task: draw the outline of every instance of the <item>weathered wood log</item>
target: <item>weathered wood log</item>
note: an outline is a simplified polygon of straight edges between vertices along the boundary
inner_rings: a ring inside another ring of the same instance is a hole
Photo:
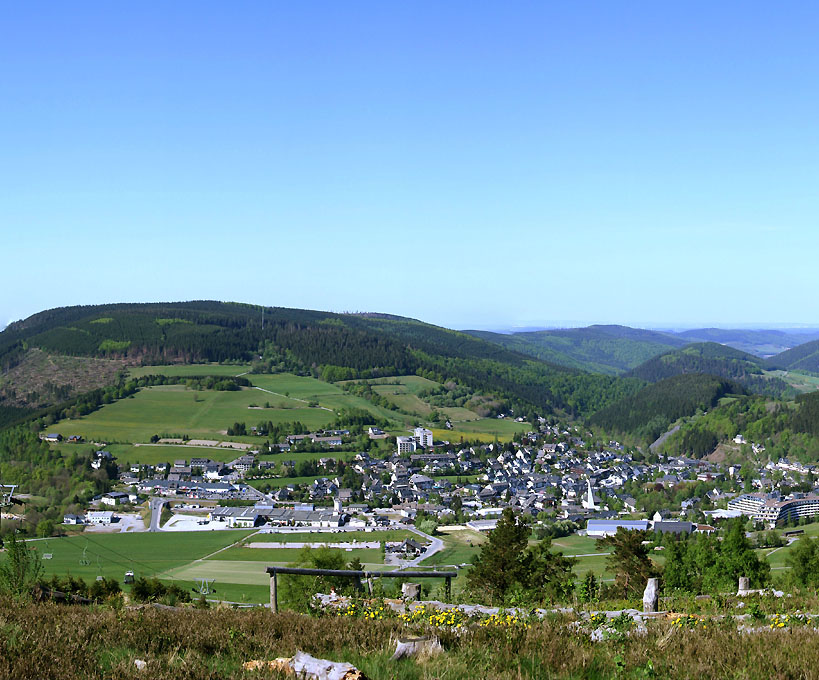
[[[343,662],[333,662],[328,660],[316,658],[299,650],[293,658],[279,658],[269,661],[256,660],[243,663],[244,670],[253,670],[272,669],[280,673],[303,680],[367,680],[365,675],[351,664]]]
[[[402,658],[434,656],[444,652],[440,642],[437,637],[427,636],[429,637],[409,638],[400,638],[396,640],[396,651],[390,659],[394,661]]]

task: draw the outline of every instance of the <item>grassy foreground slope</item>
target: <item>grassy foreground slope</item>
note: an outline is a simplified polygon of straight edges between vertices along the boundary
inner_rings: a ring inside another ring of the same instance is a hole
[[[311,617],[288,613],[274,615],[265,610],[174,611],[147,609],[118,611],[111,608],[80,608],[49,604],[18,606],[3,602],[4,653],[0,654],[0,677],[23,679],[135,678],[204,680],[214,678],[284,678],[272,670],[247,672],[241,667],[247,660],[289,657],[301,650],[320,658],[351,663],[372,680],[413,680],[490,678],[500,680],[527,678],[596,679],[657,677],[673,679],[741,677],[750,680],[768,680],[772,678],[814,678],[819,662],[819,647],[811,627],[739,633],[735,621],[675,630],[667,619],[651,623],[645,635],[622,636],[594,644],[570,617],[558,616],[528,626],[472,626],[454,631],[438,628],[431,631],[443,641],[444,653],[430,658],[391,662],[396,637],[427,632],[423,626],[408,627],[398,619],[374,620],[344,617]],[[146,670],[137,670],[135,659],[147,662]]]

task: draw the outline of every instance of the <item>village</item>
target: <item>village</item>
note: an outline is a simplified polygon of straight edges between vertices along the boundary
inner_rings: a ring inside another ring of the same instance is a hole
[[[347,430],[288,437],[273,460],[261,460],[260,451],[249,447],[231,462],[215,462],[204,455],[151,465],[133,464],[117,469],[117,488],[93,500],[85,514],[66,514],[64,524],[102,526],[108,531],[209,530],[228,528],[262,528],[273,532],[304,531],[368,532],[393,527],[461,525],[478,532],[492,531],[505,507],[528,518],[535,529],[553,536],[576,533],[598,538],[613,534],[620,528],[672,533],[713,532],[721,520],[745,516],[750,530],[794,525],[819,514],[819,495],[815,492],[816,468],[783,459],[767,462],[757,469],[683,457],[654,457],[653,461],[640,459],[616,441],[588,446],[576,429],[543,423],[514,442],[456,446],[434,441],[431,430],[420,427],[405,436],[396,436],[394,453],[380,458],[358,451],[344,464],[332,455],[332,448],[344,446]],[[264,493],[248,481],[269,478],[274,469],[296,468],[286,457],[291,444],[304,439],[321,442],[329,452],[317,461],[318,474],[308,483],[286,483]],[[155,516],[168,504],[174,515],[162,528],[157,515],[149,523],[120,521],[148,499]],[[91,466],[117,465],[110,452],[99,449]],[[402,547],[415,557],[424,552],[424,544]],[[387,437],[379,428],[369,428],[371,438]],[[671,499],[664,506],[656,505],[660,498]],[[755,454],[765,449],[753,443]],[[746,444],[740,434],[735,443]]]

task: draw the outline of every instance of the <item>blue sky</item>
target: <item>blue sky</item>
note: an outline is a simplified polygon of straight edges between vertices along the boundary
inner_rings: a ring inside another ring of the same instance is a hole
[[[50,307],[120,301],[216,299],[340,311],[385,311],[457,328],[601,322],[653,326],[819,323],[813,296],[819,278],[819,209],[819,6],[814,3],[555,3],[211,2],[169,3],[4,3],[0,49],[0,230],[2,237],[0,324]]]

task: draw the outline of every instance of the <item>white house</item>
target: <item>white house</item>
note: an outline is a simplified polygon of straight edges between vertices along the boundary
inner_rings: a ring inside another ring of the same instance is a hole
[[[87,511],[85,520],[89,524],[109,525],[113,522],[114,514],[112,511]]]

